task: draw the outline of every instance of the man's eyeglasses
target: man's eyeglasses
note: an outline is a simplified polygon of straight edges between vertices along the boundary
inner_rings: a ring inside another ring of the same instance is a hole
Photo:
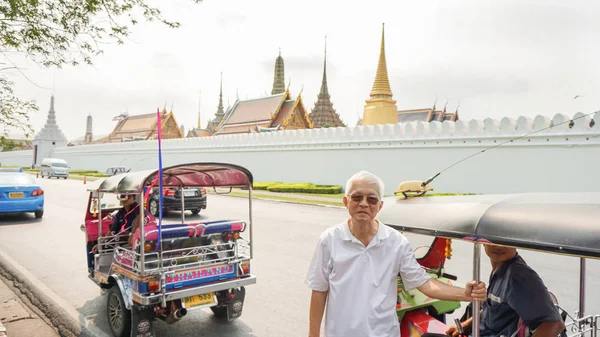
[[[375,205],[379,203],[379,198],[378,198],[374,196],[353,195],[352,196],[351,194],[350,198],[353,202],[357,202],[358,203],[362,202],[363,199],[366,198],[368,204],[371,205]]]

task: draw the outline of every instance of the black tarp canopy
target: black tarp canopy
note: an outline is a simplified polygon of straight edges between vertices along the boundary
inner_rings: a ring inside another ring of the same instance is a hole
[[[427,196],[405,199],[401,197],[384,198],[384,205],[378,217],[383,223],[400,231],[456,239],[486,241],[501,245],[600,259],[600,192],[588,192],[584,193],[540,193],[458,196]]]

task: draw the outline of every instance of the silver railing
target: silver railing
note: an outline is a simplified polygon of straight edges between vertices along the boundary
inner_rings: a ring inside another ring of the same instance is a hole
[[[579,318],[579,314],[576,310],[575,317],[568,316],[571,318],[571,321],[565,324],[566,328],[566,332],[568,337],[598,337],[598,325],[600,321],[600,315],[587,315]]]
[[[190,237],[192,238],[162,239],[166,241],[176,240],[185,247],[168,248],[171,245],[163,243],[163,248],[162,252],[145,252],[143,261],[142,254],[138,252],[141,247],[139,244],[134,251],[127,247],[120,246],[114,247],[114,256],[113,263],[125,269],[140,275],[142,275],[142,261],[144,262],[143,275],[158,275],[163,273],[172,272],[184,269],[197,268],[220,264],[232,264],[250,259],[250,244],[247,240],[240,238],[234,241],[224,242],[216,244],[193,244],[185,248],[186,241],[190,243],[199,238]],[[161,270],[160,257],[162,260],[163,267]]]

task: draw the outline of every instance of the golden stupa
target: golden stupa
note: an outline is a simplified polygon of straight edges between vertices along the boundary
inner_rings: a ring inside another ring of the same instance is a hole
[[[370,93],[370,99],[366,100],[362,122],[362,125],[391,124],[396,124],[398,119],[396,101],[392,99],[392,92],[390,86],[388,77],[385,53],[385,47],[384,26],[382,29],[382,36],[379,60],[377,71],[373,87]]]

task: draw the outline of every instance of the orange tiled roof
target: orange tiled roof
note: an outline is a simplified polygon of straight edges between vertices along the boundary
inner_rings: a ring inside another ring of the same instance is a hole
[[[271,117],[271,114],[275,113],[285,93],[280,94],[258,99],[243,101],[239,101],[224,125],[233,124],[246,123],[251,122],[270,121]]]
[[[271,125],[276,126],[281,125],[288,117],[288,116],[292,114],[295,101],[293,100],[288,100],[283,103],[279,113]]]
[[[264,127],[265,128],[269,127],[269,122],[264,122],[266,123],[249,123],[241,125],[226,125],[219,131],[218,135],[231,134],[244,133],[257,132],[258,130],[258,126]]]

